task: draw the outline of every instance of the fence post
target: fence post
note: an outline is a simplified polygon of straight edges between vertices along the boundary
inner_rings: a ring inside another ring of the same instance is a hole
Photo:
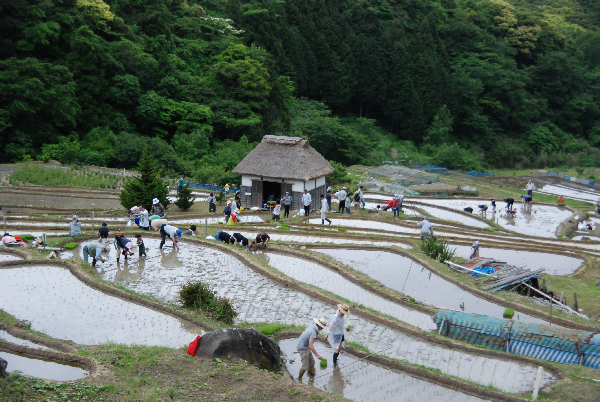
[[[537,400],[539,392],[539,388],[541,380],[543,370],[543,366],[539,366],[536,374],[533,391],[532,398],[533,400]]]
[[[578,309],[578,305],[576,293],[574,293],[574,308],[573,308],[576,312],[580,311]]]

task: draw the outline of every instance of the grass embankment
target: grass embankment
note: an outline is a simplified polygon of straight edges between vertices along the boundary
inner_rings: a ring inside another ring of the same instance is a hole
[[[94,188],[110,188],[114,189],[120,187],[123,182],[123,177],[110,174],[93,171],[85,168],[79,168],[71,167],[67,169],[59,168],[47,168],[35,165],[26,165],[15,171],[8,179],[11,185],[17,186],[21,183],[49,186],[72,186]]]
[[[183,348],[174,350],[162,347],[129,346],[109,344],[99,346],[79,347],[79,355],[94,358],[111,372],[97,377],[72,383],[47,382],[37,379],[26,378],[15,375],[0,381],[0,399],[18,401],[77,400],[110,401],[164,401],[171,400],[186,401],[209,400],[213,401],[230,400],[327,400],[333,396],[322,391],[296,383],[280,375],[258,369],[241,360],[220,361],[203,359],[189,356]]]

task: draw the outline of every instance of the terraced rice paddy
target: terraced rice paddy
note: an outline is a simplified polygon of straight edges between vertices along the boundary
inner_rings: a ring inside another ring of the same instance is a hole
[[[3,296],[2,310],[21,320],[31,322],[32,329],[42,332],[54,338],[73,341],[82,344],[97,344],[111,342],[126,344],[139,344],[172,347],[180,347],[192,341],[200,330],[196,328],[186,328],[182,322],[168,315],[105,294],[86,285],[73,276],[67,269],[51,266],[33,266],[0,269],[0,292]]]
[[[179,252],[170,249],[160,252],[157,248],[157,241],[150,239],[147,244],[150,248],[148,259],[138,262],[136,257],[127,264],[116,265],[113,258],[109,264],[97,265],[102,277],[136,291],[170,302],[177,301],[178,287],[190,280],[199,280],[212,284],[219,295],[232,299],[235,309],[239,314],[235,322],[269,322],[304,326],[311,325],[312,317],[328,316],[335,311],[335,306],[330,306],[306,294],[289,288],[253,271],[232,256],[213,249],[183,243]],[[498,360],[449,349],[414,338],[398,331],[358,317],[352,317],[351,323],[354,327],[350,340],[364,345],[374,351],[391,348],[383,353],[388,356],[433,368],[439,368],[442,372],[512,392],[520,392],[532,389],[536,367],[514,362]],[[555,380],[551,375],[545,374],[544,385]],[[445,390],[450,393],[455,391]]]
[[[338,369],[333,369],[331,362],[328,368],[320,368],[317,363],[315,378],[311,383],[314,387],[357,401],[421,401],[468,402],[481,401],[482,399],[459,392],[449,390],[435,384],[413,378],[405,374],[371,363],[367,360],[361,361],[352,355],[342,352],[338,359]],[[285,358],[285,367],[292,376],[297,377],[301,364],[300,357],[296,349],[297,339],[285,339],[278,342]],[[332,362],[332,349],[323,343],[315,341],[315,347],[320,355]],[[308,375],[302,380],[305,385],[309,383]]]
[[[388,287],[412,297],[419,301],[429,305],[458,310],[463,306],[465,312],[487,315],[498,318],[502,318],[503,313],[506,308],[476,296],[449,282],[410,259],[399,255],[383,251],[340,249],[315,249],[315,251],[325,254],[378,281]],[[515,311],[515,320],[536,323],[545,323],[545,321]]]
[[[30,376],[55,381],[72,381],[84,378],[88,375],[87,371],[78,367],[25,356],[18,354],[0,351],[0,356],[9,363],[7,369],[8,373],[18,371]]]

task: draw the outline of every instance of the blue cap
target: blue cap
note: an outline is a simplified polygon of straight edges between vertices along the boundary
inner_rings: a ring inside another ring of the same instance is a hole
[[[177,237],[181,237],[182,233],[182,231],[178,229],[179,230],[176,230]]]
[[[426,220],[428,220],[428,217],[426,216],[423,218]]]

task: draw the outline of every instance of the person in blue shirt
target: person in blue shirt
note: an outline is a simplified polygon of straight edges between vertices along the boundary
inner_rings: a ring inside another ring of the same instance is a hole
[[[227,201],[227,204],[223,211],[225,218],[225,225],[228,222],[232,212],[231,207],[231,201]]]
[[[301,358],[301,362],[302,366],[300,370],[298,379],[301,380],[307,369],[310,375],[314,375],[315,371],[314,369],[315,361],[312,354],[314,354],[320,361],[322,358],[316,350],[314,346],[314,341],[318,336],[318,332],[322,330],[327,330],[327,320],[320,318],[321,319],[313,318],[314,323],[310,326],[302,333],[297,342],[297,350]]]

